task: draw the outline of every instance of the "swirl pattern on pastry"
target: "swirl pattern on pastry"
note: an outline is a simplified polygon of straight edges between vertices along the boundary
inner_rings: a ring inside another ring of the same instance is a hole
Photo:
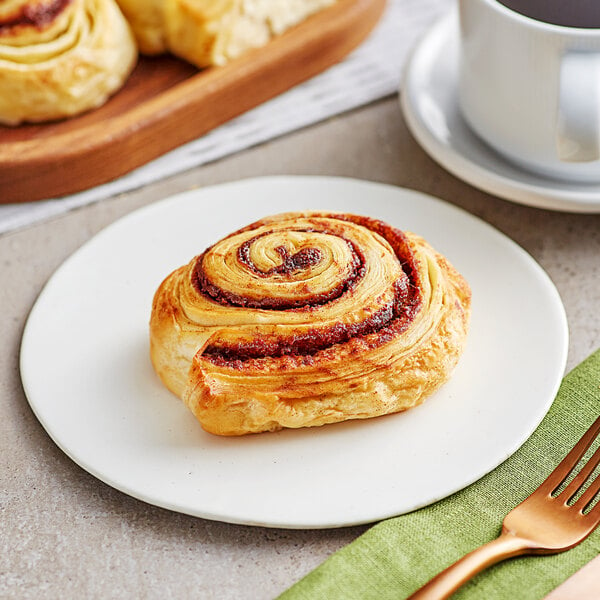
[[[470,287],[454,268],[420,237],[371,218],[353,215],[312,212],[283,214],[263,219],[224,238],[166,278],[155,294],[150,325],[152,363],[165,385],[185,402],[208,432],[226,435],[317,425],[355,418],[364,418],[401,411],[416,405],[448,379],[464,347],[470,310]]]
[[[114,0],[0,0],[0,117],[0,124],[15,125],[25,121],[36,122],[58,119],[75,115],[103,104],[109,96],[121,87],[135,64],[138,52],[132,32]]]

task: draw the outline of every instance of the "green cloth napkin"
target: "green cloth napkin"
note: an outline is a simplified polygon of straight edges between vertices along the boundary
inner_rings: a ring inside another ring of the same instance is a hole
[[[564,378],[554,403],[538,428],[518,451],[493,471],[462,491],[420,510],[378,523],[353,542],[339,551],[280,596],[280,600],[369,600],[402,599],[407,597],[441,570],[468,552],[498,536],[504,516],[531,493],[548,475],[600,413],[600,349]],[[514,558],[496,565],[481,573],[457,592],[453,598],[464,600],[539,600],[600,552],[600,527],[588,539],[569,551],[557,555]]]

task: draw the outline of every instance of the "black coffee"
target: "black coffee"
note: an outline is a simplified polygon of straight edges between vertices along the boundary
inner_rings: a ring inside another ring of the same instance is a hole
[[[589,28],[600,28],[600,0],[497,0],[502,4],[516,12],[539,21],[568,27]]]

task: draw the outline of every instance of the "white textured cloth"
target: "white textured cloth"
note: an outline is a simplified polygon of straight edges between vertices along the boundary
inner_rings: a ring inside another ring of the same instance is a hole
[[[59,198],[26,203],[0,205],[0,233],[11,231],[96,201],[128,191],[255,145],[398,92],[404,62],[414,43],[437,17],[450,8],[452,0],[388,0],[387,9],[381,21],[368,39],[342,62],[321,74],[189,143],[182,146],[114,181],[79,193]]]

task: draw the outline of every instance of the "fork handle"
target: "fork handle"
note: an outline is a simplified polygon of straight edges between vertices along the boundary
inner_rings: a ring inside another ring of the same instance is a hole
[[[475,549],[441,572],[413,594],[406,600],[443,600],[447,598],[465,583],[478,573],[490,566],[508,558],[528,553],[531,548],[531,543],[510,533],[503,531],[498,538]]]

